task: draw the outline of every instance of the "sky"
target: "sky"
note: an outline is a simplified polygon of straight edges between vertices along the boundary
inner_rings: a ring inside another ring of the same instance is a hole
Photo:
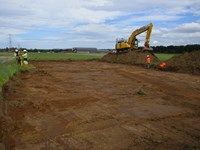
[[[125,0],[60,0],[0,0],[0,48],[10,47],[10,43],[12,47],[37,48],[47,49],[54,48],[90,47],[95,47],[99,49],[114,49],[117,38],[123,38],[128,39],[133,31],[152,22],[154,26],[153,27],[152,33],[150,41],[150,46],[159,46],[196,44],[200,44],[200,0]],[[137,37],[140,42],[139,44],[141,47],[144,43],[146,33],[143,33],[137,36]]]

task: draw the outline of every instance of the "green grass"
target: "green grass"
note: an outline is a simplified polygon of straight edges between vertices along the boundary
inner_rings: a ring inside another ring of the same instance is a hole
[[[14,52],[0,52],[0,56],[14,56]]]
[[[159,60],[160,61],[152,60],[154,61],[150,64],[156,65],[159,65],[161,62],[166,61],[174,56],[176,54],[159,54],[155,53],[155,55]]]
[[[30,64],[29,68],[25,68],[27,67],[23,65],[21,66],[19,66],[16,61],[14,56],[14,53],[10,52],[4,52],[2,53],[1,51],[0,55],[0,92],[2,92],[2,88],[3,86],[13,75],[18,74],[19,74],[20,71],[26,71],[33,68],[34,66]],[[1,57],[2,56],[7,56],[5,57]]]
[[[0,92],[2,91],[2,87],[4,83],[6,83],[9,79],[11,77],[15,74],[18,74],[20,69],[18,65],[15,60],[11,60],[13,61],[1,62],[0,63]]]
[[[161,62],[165,61],[173,57],[175,55],[173,54],[155,54]]]
[[[29,60],[84,60],[99,59],[103,57],[107,53],[47,53],[49,52],[43,53],[45,52],[39,53],[33,52],[29,52],[28,55]],[[164,61],[165,61],[171,58],[177,54],[163,54],[159,53],[161,54],[155,54],[159,59],[161,62]],[[14,53],[10,52],[2,52],[1,51],[0,56],[14,56]],[[0,61],[1,63],[1,59]]]
[[[30,53],[32,52],[28,53],[28,56],[29,60],[47,60],[45,61],[50,60],[84,60],[99,59],[103,57],[106,53]]]

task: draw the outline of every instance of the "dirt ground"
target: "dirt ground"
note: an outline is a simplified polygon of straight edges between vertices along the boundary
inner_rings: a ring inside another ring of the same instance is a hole
[[[32,62],[37,68],[29,72],[22,73],[19,78],[12,79],[5,87],[3,111],[4,117],[1,122],[1,134],[3,142],[0,146],[8,150],[93,150],[139,150],[143,149],[150,150],[170,149],[177,150],[181,149],[192,150],[200,149],[200,76],[186,74],[149,70],[139,67],[120,64],[114,64],[96,61],[70,61],[68,62]]]

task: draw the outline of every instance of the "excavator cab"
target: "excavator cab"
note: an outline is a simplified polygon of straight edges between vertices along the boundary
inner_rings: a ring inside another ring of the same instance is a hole
[[[116,43],[115,48],[117,53],[119,53],[121,51],[127,50],[131,47],[130,46],[127,42],[128,41],[123,38],[120,38],[116,40]]]
[[[137,38],[135,38],[134,43],[135,47],[138,48],[138,44],[139,42]]]

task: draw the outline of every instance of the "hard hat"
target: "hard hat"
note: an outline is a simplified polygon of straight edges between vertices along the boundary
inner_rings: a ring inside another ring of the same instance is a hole
[[[149,57],[149,55],[146,56]]]
[[[18,52],[17,48],[15,51],[16,52]]]
[[[25,52],[27,52],[27,50],[22,50]]]

